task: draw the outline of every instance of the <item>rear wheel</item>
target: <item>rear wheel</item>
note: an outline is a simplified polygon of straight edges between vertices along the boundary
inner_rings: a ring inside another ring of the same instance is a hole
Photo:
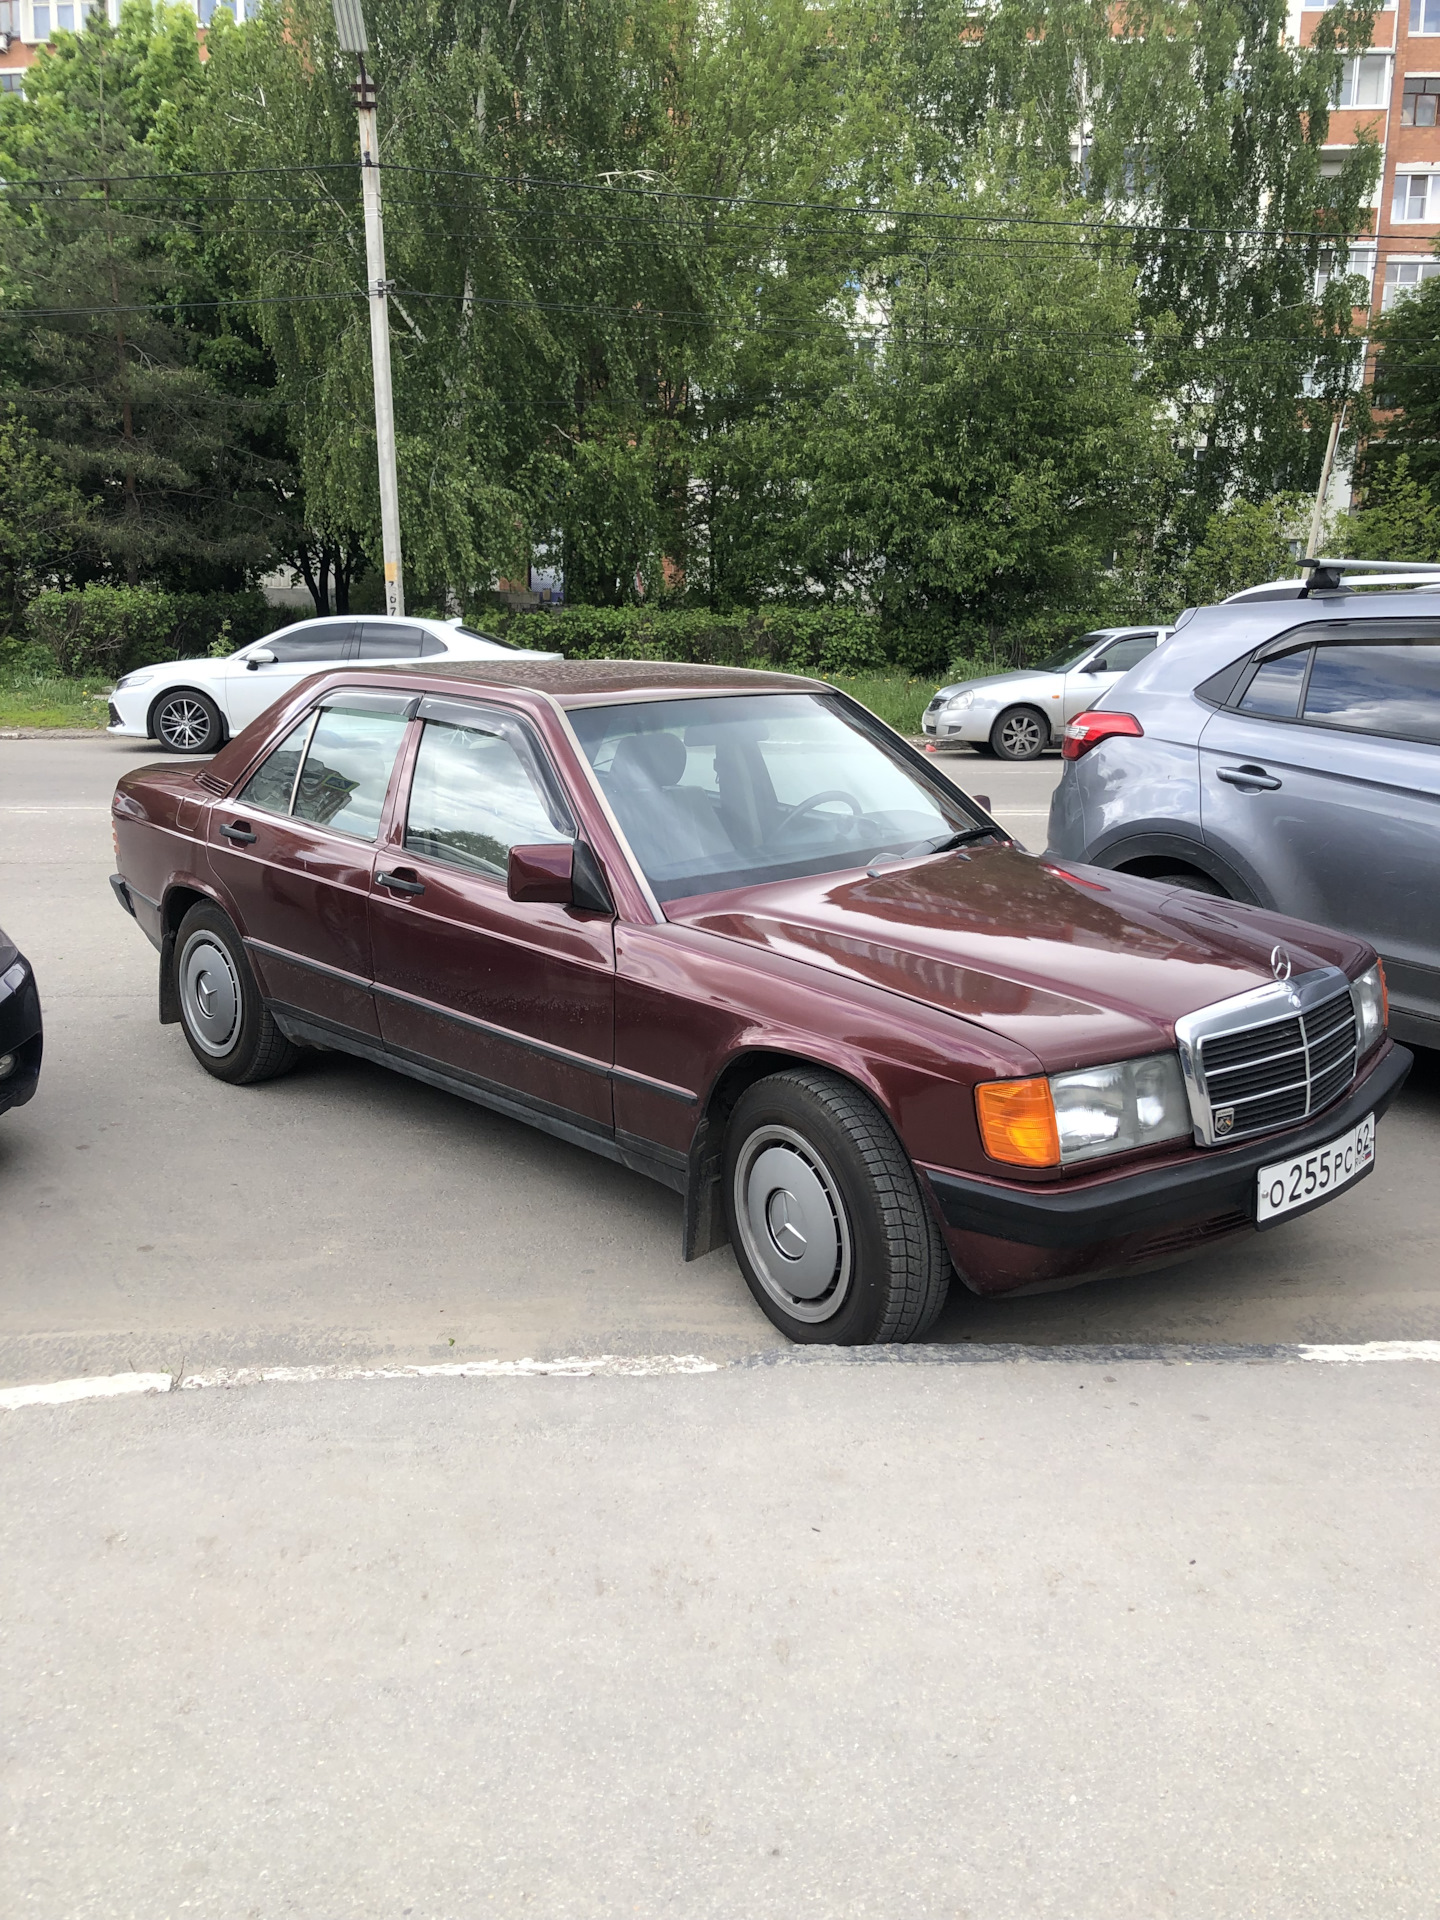
[[[1008,761],[1027,761],[1038,757],[1050,742],[1050,731],[1046,716],[1032,707],[1015,707],[1001,714],[991,731],[989,745],[999,757]]]
[[[795,1342],[845,1345],[916,1340],[928,1330],[944,1305],[952,1270],[943,1238],[903,1148],[880,1110],[848,1082],[819,1070],[798,1069],[769,1077],[747,1090],[735,1107],[726,1138],[724,1188],[731,1243],[755,1300],[772,1321]]]
[[[180,925],[174,945],[175,981],[183,1031],[193,1054],[208,1073],[232,1084],[251,1084],[278,1076],[294,1067],[301,1051],[285,1038],[265,1006],[238,933],[225,914],[207,902],[191,908]]]
[[[177,689],[162,696],[152,710],[150,722],[151,735],[167,750],[178,754],[195,755],[216,751],[223,741],[224,725],[219,709],[209,697],[193,689]]]

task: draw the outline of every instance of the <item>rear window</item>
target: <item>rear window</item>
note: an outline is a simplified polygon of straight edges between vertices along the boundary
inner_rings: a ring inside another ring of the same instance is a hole
[[[453,628],[455,632],[467,638],[483,641],[505,650],[519,650],[514,642],[499,637],[490,633],[483,633],[460,624]]]

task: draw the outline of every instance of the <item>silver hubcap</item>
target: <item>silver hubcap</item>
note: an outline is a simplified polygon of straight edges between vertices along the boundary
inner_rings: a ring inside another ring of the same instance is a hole
[[[772,1298],[792,1317],[816,1324],[835,1316],[847,1299],[853,1276],[853,1255],[849,1223],[836,1181],[811,1145],[799,1134],[779,1125],[757,1129],[746,1141],[736,1163],[734,1203],[743,1248],[750,1267]]]
[[[191,750],[201,747],[207,739],[210,728],[210,718],[204,707],[195,699],[183,698],[169,702],[161,708],[156,721],[158,735],[167,744],[173,747]]]
[[[180,998],[188,1031],[204,1052],[219,1059],[231,1051],[238,1037],[242,1008],[240,986],[231,958],[211,934],[197,933],[186,943],[179,970]]]
[[[1006,721],[1001,730],[1000,742],[1004,750],[1010,755],[1017,758],[1030,757],[1040,752],[1043,742],[1040,724],[1033,716],[1017,715]]]

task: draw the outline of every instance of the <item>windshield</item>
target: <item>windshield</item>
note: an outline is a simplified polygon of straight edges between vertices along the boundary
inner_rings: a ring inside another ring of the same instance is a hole
[[[1076,666],[1093,648],[1107,637],[1103,631],[1092,631],[1071,642],[1041,662],[1036,670],[1051,672],[1064,672]]]
[[[790,877],[861,867],[878,857],[922,850],[984,819],[925,769],[912,767],[888,741],[880,724],[848,708],[835,696],[799,693],[690,698],[570,710],[570,722],[659,901]]]

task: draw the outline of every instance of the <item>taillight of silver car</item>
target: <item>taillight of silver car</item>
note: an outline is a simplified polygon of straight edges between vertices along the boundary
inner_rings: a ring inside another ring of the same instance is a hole
[[[1136,717],[1127,713],[1098,710],[1086,710],[1070,721],[1063,730],[1062,757],[1067,760],[1077,760],[1103,740],[1118,736],[1138,737],[1143,735],[1143,728]]]

